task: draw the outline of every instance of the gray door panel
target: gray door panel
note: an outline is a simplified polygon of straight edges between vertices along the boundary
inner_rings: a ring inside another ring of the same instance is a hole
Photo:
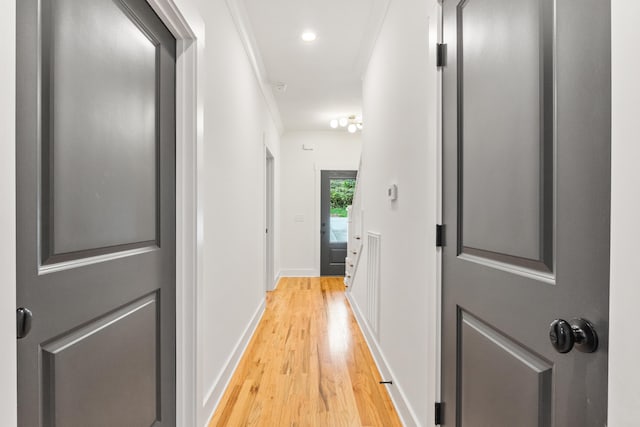
[[[443,209],[447,244],[443,249],[443,306],[442,393],[445,404],[444,424],[462,426],[601,426],[606,425],[610,182],[610,2],[597,0],[558,2],[547,0],[445,0],[443,38],[447,46],[447,60],[443,72]],[[594,324],[601,343],[596,353],[556,353],[549,340],[549,324],[555,319],[585,318]]]
[[[44,420],[53,420],[53,425],[85,427],[102,423],[107,419],[111,425],[126,426],[152,426],[157,417],[158,407],[156,399],[157,381],[157,307],[157,296],[153,294],[112,313],[64,336],[55,339],[43,345],[42,354],[43,383],[48,391],[43,402]],[[118,364],[117,369],[112,368],[114,363]]]
[[[460,374],[461,426],[499,426],[536,427],[548,425],[551,418],[551,406],[552,368],[551,364],[526,348],[511,340],[462,309],[459,314],[460,318]]]
[[[48,161],[51,166],[49,191],[54,194],[51,215],[52,255],[125,244],[156,240],[156,128],[157,124],[156,93],[159,54],[154,37],[135,22],[135,17],[123,6],[113,1],[95,2],[95,6],[79,6],[76,0],[57,0],[48,7],[49,19],[43,19],[47,31],[43,32],[43,51],[49,53],[43,67],[50,70],[48,98],[44,100],[51,105],[48,123],[43,123],[44,138],[55,142],[49,146]],[[108,21],[111,28],[108,32],[95,27],[95,21]]]
[[[332,223],[331,208],[331,196],[330,187],[333,180],[341,181],[346,179],[351,180],[355,180],[357,175],[357,171],[321,171],[321,262],[320,275],[345,276],[345,259],[347,255],[347,235],[346,230],[347,222],[346,218],[339,218],[333,219],[334,223]]]
[[[553,10],[551,1],[517,0],[506,7],[503,0],[466,0],[457,6],[457,40],[459,98],[458,113],[461,176],[459,192],[462,221],[459,229],[461,245],[477,255],[548,271],[552,268],[553,232],[553,52],[552,34]]]
[[[551,136],[545,141],[545,124],[542,118],[546,108],[552,109],[552,93],[545,93],[544,71],[552,46],[546,45],[540,35],[541,11],[548,14],[542,21],[552,20],[553,15],[539,5],[539,0],[516,0],[505,7],[503,0],[467,0],[459,6],[459,18],[464,24],[458,29],[459,55],[463,55],[464,67],[460,66],[460,82],[465,88],[460,94],[460,135],[463,170],[461,194],[464,211],[461,234],[464,247],[535,260],[540,259],[545,237],[544,228],[545,209],[552,208],[540,202],[545,195],[542,178],[546,169],[541,150],[553,143]],[[509,108],[487,108],[488,99],[495,105],[509,105]]]
[[[18,2],[17,101],[17,275],[17,304],[34,312],[32,332],[18,342],[18,372],[19,426],[94,426],[175,425],[175,40],[144,0],[93,0],[82,2],[67,0],[26,0]]]

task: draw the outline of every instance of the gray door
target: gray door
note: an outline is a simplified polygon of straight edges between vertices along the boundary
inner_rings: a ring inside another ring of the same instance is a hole
[[[174,426],[175,418],[175,40],[144,0],[18,0],[17,117],[17,306],[29,309],[33,314],[31,331],[18,341],[19,426]]]
[[[347,255],[348,226],[346,214],[346,206],[352,204],[353,192],[357,171],[321,171],[321,266],[320,273],[324,276],[345,276],[345,259]]]
[[[606,0],[444,0],[444,41],[446,45],[446,64],[443,69],[443,126],[445,246],[443,250],[443,318],[442,385],[445,425],[471,427],[511,427],[544,426],[571,427],[606,426],[607,414],[607,375],[610,187],[610,2]],[[586,327],[573,318],[590,321],[600,341],[596,351],[581,343]]]

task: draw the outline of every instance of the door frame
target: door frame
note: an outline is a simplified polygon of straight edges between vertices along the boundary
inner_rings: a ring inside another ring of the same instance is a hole
[[[197,238],[202,232],[202,201],[201,190],[197,184],[203,175],[202,159],[197,157],[203,147],[203,134],[197,125],[202,107],[202,99],[198,95],[204,74],[198,70],[198,50],[202,48],[204,40],[194,32],[193,20],[200,17],[191,15],[188,21],[184,12],[173,0],[146,0],[176,39],[176,267],[176,425],[197,425],[197,352],[197,298],[202,275],[202,241]],[[17,356],[14,321],[16,286],[16,246],[15,115],[15,95],[3,97],[0,101],[0,136],[3,140],[12,142],[0,144],[0,169],[3,178],[0,182],[0,189],[5,198],[5,207],[0,214],[0,229],[5,238],[0,241],[0,266],[3,272],[0,292],[5,297],[0,304],[1,321],[0,338],[8,350],[0,357],[0,383],[9,385],[0,387],[2,416],[7,425],[17,425]],[[15,94],[15,62],[16,0],[2,0],[3,13],[0,28],[8,47],[6,68],[0,68],[0,86],[5,94]]]
[[[0,210],[0,231],[4,237],[0,241],[0,339],[5,349],[0,355],[0,411],[4,425],[13,426],[17,425],[17,349],[15,324],[16,296],[16,205],[15,149],[16,105],[15,98],[16,84],[16,0],[0,0],[0,36],[5,42],[6,51],[4,60],[0,67],[0,90],[4,95],[0,100],[0,162],[0,190],[5,208]]]
[[[314,206],[314,216],[313,220],[314,234],[314,268],[312,272],[312,277],[320,276],[321,260],[321,241],[320,234],[321,228],[320,224],[321,220],[321,176],[323,170],[344,171],[352,171],[354,170],[360,173],[359,166],[356,164],[352,165],[344,164],[349,162],[341,161],[336,159],[336,163],[316,163],[315,168]]]
[[[275,158],[266,143],[266,135],[263,133],[263,142],[265,154],[265,194],[264,198],[265,220],[265,229],[269,231],[265,233],[264,251],[265,291],[270,291],[274,289],[276,284],[275,265],[275,236],[274,232],[275,228]]]
[[[315,214],[315,226],[314,224],[316,243],[316,254],[315,266],[316,276],[322,276],[322,243],[321,232],[322,210],[322,172],[356,172],[356,180],[360,172],[359,167],[346,167],[334,168],[324,167],[320,168],[316,167],[316,182],[315,201],[316,205]]]
[[[197,341],[198,297],[201,290],[198,284],[202,282],[203,241],[197,237],[202,235],[203,228],[202,217],[202,188],[197,183],[202,182],[203,170],[203,162],[199,154],[203,152],[203,131],[198,125],[198,118],[202,109],[202,100],[198,93],[202,83],[203,74],[198,69],[198,52],[202,47],[204,41],[195,34],[191,20],[187,20],[185,12],[172,0],[146,0],[176,39],[176,425],[197,425],[198,410],[197,405]]]
[[[432,118],[435,146],[435,181],[436,185],[435,216],[436,224],[443,224],[443,135],[442,131],[443,123],[443,93],[442,89],[443,77],[442,67],[437,67],[437,44],[443,43],[443,5],[441,1],[437,1],[434,5],[433,13],[430,18],[435,18],[435,22],[429,21],[429,38],[430,42],[429,61],[435,72],[435,82],[430,83],[435,87],[435,103],[434,110],[436,115]],[[432,355],[434,362],[432,366],[434,379],[433,390],[435,402],[441,402],[442,390],[441,380],[442,376],[442,299],[443,286],[442,275],[442,247],[436,247],[435,268],[435,281],[431,306],[433,313],[432,319],[433,325]]]
[[[197,320],[198,308],[197,303],[202,274],[201,263],[203,248],[202,241],[196,237],[203,231],[202,216],[201,190],[198,184],[202,175],[202,161],[198,161],[198,154],[203,152],[203,133],[198,131],[197,120],[199,107],[198,92],[200,77],[197,69],[198,41],[195,33],[173,0],[147,0],[176,39],[176,299],[176,425],[195,425],[197,421],[197,386],[196,382],[197,366]]]

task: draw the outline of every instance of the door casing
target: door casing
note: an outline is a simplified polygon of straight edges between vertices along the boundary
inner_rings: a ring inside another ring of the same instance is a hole
[[[275,234],[275,168],[275,159],[265,142],[265,227],[266,231],[265,236],[265,290],[270,291],[274,289],[275,285]]]
[[[330,184],[332,180],[336,179],[340,180],[345,179],[357,179],[358,170],[350,170],[346,171],[336,170],[321,170],[320,195],[320,222],[319,227],[321,231],[320,242],[320,275],[335,275],[334,271],[328,272],[333,269],[330,260],[332,251],[337,249],[331,246],[339,243],[337,242],[331,243],[329,235],[331,229],[330,220]],[[347,257],[347,243],[345,240],[344,244],[345,258]],[[326,251],[323,253],[323,244],[326,244]],[[346,274],[343,268],[341,275]],[[323,220],[327,222],[325,229]]]
[[[321,173],[323,170],[344,171],[355,171],[359,172],[357,163],[352,166],[344,165],[345,162],[334,164],[330,163],[317,163],[315,167],[315,187],[314,198],[315,202],[314,211],[314,246],[315,250],[314,257],[314,267],[312,276],[320,276],[320,267],[321,263],[320,259],[321,249],[321,239],[320,232],[321,228],[320,224],[321,214],[321,203],[320,199],[321,193]]]
[[[202,189],[196,184],[202,181],[204,170],[202,163],[198,161],[198,155],[203,152],[203,135],[197,126],[198,110],[202,108],[198,100],[199,89],[203,86],[203,74],[198,71],[198,51],[204,40],[195,33],[193,19],[189,19],[181,8],[172,0],[147,0],[151,6],[176,39],[176,395],[177,425],[193,425],[202,424],[204,420],[198,420],[197,395],[197,336],[196,332],[199,285],[202,281],[202,242],[198,243],[197,236],[201,234],[203,223],[197,218],[202,218]]]

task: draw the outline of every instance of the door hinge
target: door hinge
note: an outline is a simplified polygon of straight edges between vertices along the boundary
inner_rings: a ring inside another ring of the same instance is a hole
[[[435,425],[441,425],[442,423],[442,419],[443,415],[442,410],[443,412],[443,403],[441,402],[435,402],[434,421]]]
[[[444,225],[438,224],[436,226],[436,247],[443,247],[444,245]]]
[[[438,67],[442,67],[446,65],[446,47],[447,45],[443,43],[438,43],[436,46],[436,66]]]

